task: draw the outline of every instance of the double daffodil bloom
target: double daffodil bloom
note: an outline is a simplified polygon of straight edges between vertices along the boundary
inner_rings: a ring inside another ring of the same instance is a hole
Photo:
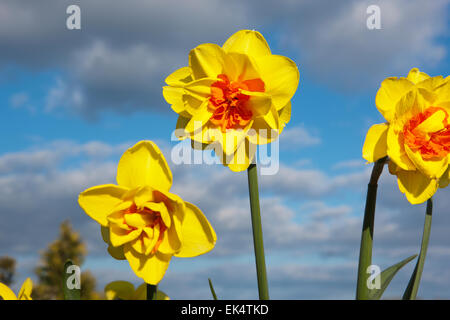
[[[0,297],[4,300],[32,300],[31,296],[32,290],[32,282],[30,278],[27,278],[22,285],[18,295],[16,296],[12,290],[4,284],[0,282]]]
[[[189,137],[201,148],[212,146],[224,165],[229,167],[232,171],[244,171],[253,160],[256,150],[256,145],[269,143],[276,139],[290,119],[291,111],[291,100],[297,88],[299,80],[299,72],[295,63],[286,57],[272,54],[264,37],[258,31],[241,30],[230,37],[221,47],[215,44],[202,44],[189,52],[189,66],[179,69],[166,78],[167,85],[163,89],[163,94],[166,100],[179,115],[176,134],[180,140]]]
[[[385,156],[389,156],[389,172],[397,176],[400,191],[404,193],[411,204],[421,203],[429,199],[436,191],[438,187],[446,187],[449,182],[449,171],[448,167],[450,150],[450,77],[443,78],[442,76],[431,77],[413,67],[406,78],[391,77],[384,80],[376,96],[376,106],[387,122],[374,125],[368,131],[363,148],[363,158],[370,162],[375,161]]]
[[[102,234],[104,241],[109,244],[108,252],[116,259],[127,259],[134,273],[147,283],[155,285],[163,278],[172,256],[181,257],[194,257],[208,252],[215,246],[216,234],[208,221],[198,207],[169,192],[172,184],[172,174],[163,155],[157,146],[152,141],[141,141],[124,153],[119,162],[117,173],[117,185],[109,184],[92,187],[81,193],[78,200],[80,205],[88,215],[102,226]]]
[[[113,281],[105,286],[105,295],[107,300],[147,300],[147,288],[145,283],[141,284],[135,291],[134,285],[132,283],[125,281]],[[163,292],[157,289],[157,296],[156,300],[170,300],[170,298]]]

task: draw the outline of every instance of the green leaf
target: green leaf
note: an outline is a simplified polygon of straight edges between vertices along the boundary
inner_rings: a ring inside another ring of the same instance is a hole
[[[63,282],[62,284],[63,288],[64,300],[80,300],[81,294],[81,276],[79,267],[73,264],[71,260],[67,260],[64,265],[63,272]]]
[[[415,300],[416,298],[422,273],[424,266],[427,251],[431,229],[432,213],[432,199],[430,198],[427,202],[425,220],[420,253],[414,270],[403,296],[402,300]]]
[[[210,278],[208,278],[209,286],[211,291],[212,297],[213,295],[214,300],[218,300],[218,299],[215,292],[212,282]]]
[[[381,284],[380,289],[375,289],[369,290],[369,299],[372,300],[379,300],[391,281],[399,270],[408,263],[412,260],[417,257],[417,254],[415,254],[392,266],[391,266],[383,271],[380,275]]]

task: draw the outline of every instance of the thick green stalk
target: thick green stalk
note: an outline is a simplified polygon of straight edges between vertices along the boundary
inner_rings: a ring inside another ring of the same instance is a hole
[[[155,285],[147,284],[147,300],[157,300],[157,285]]]
[[[365,208],[361,239],[357,282],[356,299],[361,300],[369,300],[369,290],[367,286],[367,280],[369,276],[366,269],[372,264],[372,256],[373,238],[374,224],[376,201],[377,194],[378,180],[382,172],[387,157],[377,160],[374,165],[368,187]]]
[[[407,287],[403,296],[403,300],[415,300],[416,298],[420,282],[424,266],[430,235],[432,218],[432,199],[430,198],[427,202],[425,219],[422,240],[421,246],[421,250],[414,270]]]
[[[250,199],[251,215],[254,247],[256,266],[259,296],[259,300],[268,300],[269,296],[264,253],[263,237],[261,221],[259,199],[257,172],[256,164],[250,164],[247,171],[248,173],[249,195]]]

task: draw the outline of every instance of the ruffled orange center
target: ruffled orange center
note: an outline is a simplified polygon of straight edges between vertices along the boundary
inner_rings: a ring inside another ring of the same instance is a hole
[[[164,237],[164,233],[167,228],[162,219],[160,213],[151,210],[147,208],[138,209],[134,202],[128,209],[122,211],[123,215],[123,222],[128,228],[128,233],[138,229],[144,229],[144,232],[141,234],[139,239],[142,243],[142,247],[145,247],[146,241],[145,237],[149,238],[153,238],[153,235],[150,236],[148,233],[149,228],[153,231],[155,227],[159,226],[159,234],[158,238],[155,243],[151,252],[153,254],[157,251]]]
[[[440,159],[448,155],[450,151],[450,126],[448,122],[448,113],[442,108],[431,106],[423,112],[416,115],[406,123],[403,129],[404,141],[412,151],[419,151],[424,160]]]
[[[228,129],[236,129],[245,127],[251,120],[253,115],[248,105],[250,96],[241,92],[243,90],[257,92],[265,92],[265,84],[260,78],[241,81],[230,81],[226,74],[221,74],[217,77],[220,79],[211,85],[211,96],[209,100],[209,108],[212,110],[213,114],[210,120],[212,124],[219,126],[224,133]]]

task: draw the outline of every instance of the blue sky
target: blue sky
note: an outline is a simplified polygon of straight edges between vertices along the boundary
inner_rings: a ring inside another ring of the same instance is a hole
[[[83,213],[76,203],[78,193],[93,185],[114,182],[116,164],[123,152],[139,140],[155,140],[169,159],[172,145],[170,137],[176,123],[176,115],[162,98],[163,78],[186,63],[189,50],[204,42],[221,43],[239,29],[258,29],[266,38],[273,53],[288,56],[296,62],[300,71],[300,85],[292,101],[292,118],[280,141],[280,172],[275,176],[261,176],[263,223],[272,297],[280,299],[312,299],[352,298],[354,294],[357,256],[367,180],[370,169],[360,157],[366,131],[372,124],[384,122],[373,103],[381,80],[388,76],[404,76],[414,66],[432,75],[448,75],[450,41],[448,31],[449,0],[441,0],[423,5],[421,1],[270,1],[228,2],[197,0],[188,5],[170,1],[130,1],[129,5],[104,1],[60,1],[42,0],[42,5],[26,1],[1,0],[0,7],[0,96],[1,105],[0,148],[0,217],[0,254],[16,257],[19,263],[18,286],[37,262],[37,252],[56,237],[59,223],[68,218],[87,242],[90,253],[85,264],[97,277],[99,290],[108,282],[119,278],[139,283],[126,263],[114,261],[106,253],[96,224]],[[207,277],[215,278],[218,294],[226,298],[256,298],[256,294],[245,175],[231,172],[222,166],[177,166],[170,164],[175,178],[174,190],[186,200],[197,204],[216,227],[219,239],[216,250],[200,258],[173,261],[161,286],[172,298],[184,298],[182,289],[194,286],[200,288],[191,298],[209,299]],[[410,206],[398,189],[395,181],[386,171],[382,179],[376,225],[375,260],[384,268],[418,251],[424,206]],[[450,264],[450,240],[446,236],[450,218],[446,217],[447,190],[440,190],[436,202],[436,222],[420,294],[426,298],[450,298],[445,283],[450,283],[450,273],[443,272]],[[73,2],[81,6],[82,30],[65,29],[65,8]],[[382,30],[366,29],[366,7],[373,3],[380,5]],[[391,297],[400,296],[412,269],[408,265],[386,293]],[[225,196],[215,191],[225,188]],[[448,282],[437,281],[438,274]]]

